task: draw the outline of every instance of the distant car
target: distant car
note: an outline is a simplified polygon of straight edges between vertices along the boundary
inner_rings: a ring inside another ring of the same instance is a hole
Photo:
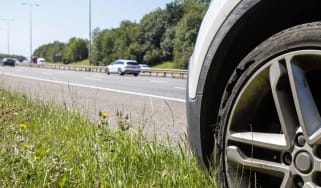
[[[139,65],[136,60],[117,60],[115,61],[109,65],[107,65],[105,70],[106,74],[116,73],[117,74],[122,75],[129,74],[133,74],[134,76],[138,76],[141,71],[141,69]]]
[[[139,64],[141,71],[141,72],[145,72],[147,70],[151,69],[151,67],[149,65],[145,64]]]
[[[11,66],[15,66],[15,64],[16,60],[12,58],[3,58],[1,61],[1,65],[3,66],[7,65]]]
[[[46,64],[46,62],[45,58],[37,58],[37,64]]]
[[[17,60],[21,63],[27,60],[27,58],[23,56],[19,56],[18,55]]]

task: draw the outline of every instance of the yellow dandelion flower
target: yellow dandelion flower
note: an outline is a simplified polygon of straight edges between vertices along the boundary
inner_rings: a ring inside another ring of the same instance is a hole
[[[102,119],[103,118],[107,118],[108,116],[108,114],[103,112],[101,114]]]
[[[36,156],[34,157],[34,161],[36,161],[40,159],[40,157]]]
[[[19,124],[18,126],[20,127],[18,128],[25,129],[27,128],[27,125],[25,124]]]
[[[23,145],[24,149],[29,149],[31,147],[27,144],[25,144]]]

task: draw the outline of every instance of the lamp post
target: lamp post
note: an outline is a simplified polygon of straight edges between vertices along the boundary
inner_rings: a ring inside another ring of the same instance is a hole
[[[0,33],[2,37],[2,33],[3,29],[4,28],[0,27]],[[1,54],[2,42],[1,40],[0,47],[0,52]]]
[[[8,22],[7,23],[7,46],[8,52],[7,52],[9,56],[10,54],[10,22],[12,22],[15,20],[7,18],[3,18],[0,20]]]
[[[32,7],[35,6],[41,6],[38,4],[28,3],[24,2],[23,4],[22,2],[22,5],[27,6],[29,6],[29,11],[30,27],[30,61],[32,61]]]
[[[89,44],[88,53],[88,57],[89,65],[90,65],[92,64],[91,59],[92,54],[91,53],[92,38],[91,25],[91,0],[89,0]]]

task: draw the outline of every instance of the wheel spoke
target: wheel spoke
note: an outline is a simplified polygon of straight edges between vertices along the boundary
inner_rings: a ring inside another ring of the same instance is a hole
[[[292,101],[290,100],[289,93],[291,91],[288,91],[289,85],[288,76],[285,67],[277,61],[271,64],[269,75],[270,77],[270,81],[272,92],[273,98],[280,122],[283,133],[285,136],[286,141],[288,149],[290,148],[293,143],[294,137],[295,139],[297,121],[296,115]]]
[[[320,158],[316,158],[315,161],[315,171],[321,171],[321,159]]]
[[[244,132],[240,133],[231,133],[229,136],[229,140],[235,141],[239,143],[242,143],[262,148],[265,148],[278,151],[283,151],[288,149],[285,136],[284,134],[261,133],[258,132]]]
[[[244,153],[243,153],[235,146],[230,146],[226,149],[226,153],[228,161],[237,164],[243,165],[245,169],[252,170],[265,174],[270,175],[276,177],[284,177],[287,172],[289,171],[289,167],[285,165],[279,163],[268,161],[257,159],[247,157]]]
[[[287,67],[294,101],[299,121],[304,133],[307,138],[308,142],[313,145],[321,139],[321,120],[319,112],[316,105],[310,89],[303,70],[298,66],[296,64],[292,63],[292,59],[287,58]]]
[[[291,176],[290,172],[286,172],[288,173],[285,173],[282,183],[280,187],[283,188],[291,188],[295,187],[294,183],[293,176]]]

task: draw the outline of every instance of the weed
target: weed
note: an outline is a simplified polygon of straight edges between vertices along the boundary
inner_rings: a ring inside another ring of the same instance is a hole
[[[117,123],[119,130],[125,131],[129,129],[131,127],[128,114],[124,115],[122,111],[118,111],[117,109],[116,115],[117,119]]]

